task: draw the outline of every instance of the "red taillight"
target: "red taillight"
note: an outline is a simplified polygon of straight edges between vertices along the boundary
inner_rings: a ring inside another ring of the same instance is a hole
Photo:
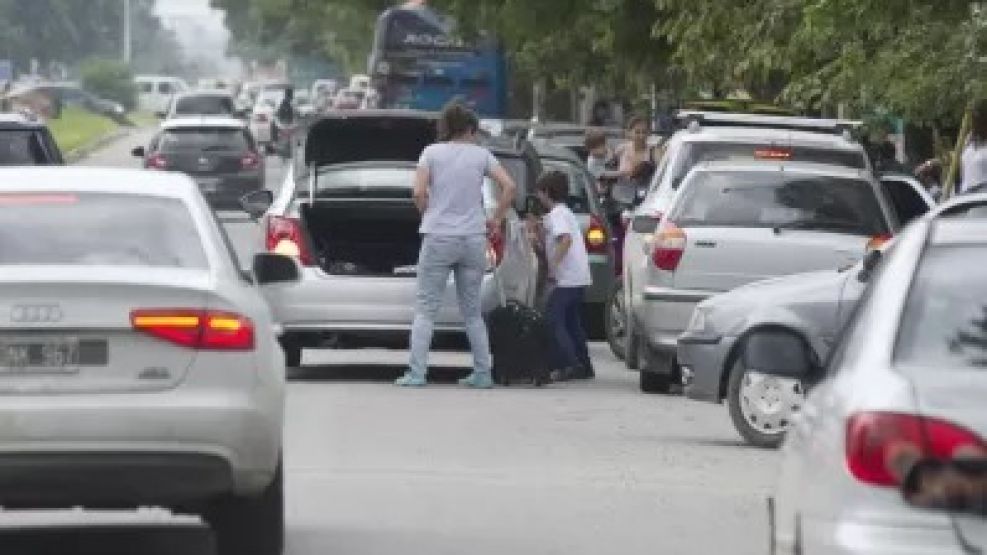
[[[260,157],[256,152],[250,151],[241,158],[241,169],[255,169],[259,167],[260,163]]]
[[[656,267],[662,270],[671,271],[675,271],[679,264],[686,248],[687,240],[686,233],[671,222],[666,222],[659,227],[655,234],[655,249],[653,255],[653,262]]]
[[[868,242],[866,246],[866,251],[876,250],[880,248],[894,237],[890,234],[879,234],[872,237]]]
[[[297,219],[277,216],[272,216],[267,219],[266,246],[268,251],[289,256],[296,257],[303,266],[315,266],[314,258],[302,231],[301,224]]]
[[[883,412],[864,412],[852,415],[848,421],[846,435],[846,460],[849,471],[858,481],[877,486],[898,486],[904,479],[898,458],[907,455],[921,459],[952,460],[960,449],[987,455],[987,445],[973,432],[943,420],[907,414]]]
[[[780,148],[763,148],[761,149],[755,149],[754,154],[756,159],[777,160],[787,160],[792,158],[792,150]]]
[[[488,234],[487,261],[490,267],[498,266],[503,261],[505,246],[505,241],[503,233],[499,232]]]
[[[167,159],[162,155],[157,153],[150,156],[147,160],[146,166],[150,169],[155,169],[162,170],[167,169],[168,165]]]
[[[608,247],[608,239],[606,230],[599,218],[595,215],[590,215],[590,225],[585,234],[585,243],[587,252],[593,254],[606,254]]]
[[[136,330],[181,346],[199,350],[252,350],[254,346],[254,328],[252,322],[247,318],[233,313],[192,309],[139,309],[131,312],[130,317],[132,327]]]

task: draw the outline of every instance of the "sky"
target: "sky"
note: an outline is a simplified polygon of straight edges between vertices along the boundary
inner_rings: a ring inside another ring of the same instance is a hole
[[[240,68],[238,63],[224,56],[229,37],[224,25],[222,12],[209,7],[209,0],[156,0],[156,11],[166,27],[175,31],[176,35],[190,57],[201,57],[218,64],[225,75],[234,75]]]

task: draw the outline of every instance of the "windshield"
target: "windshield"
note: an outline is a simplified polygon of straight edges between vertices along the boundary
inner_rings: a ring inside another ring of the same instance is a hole
[[[710,226],[799,229],[872,236],[888,234],[888,226],[872,185],[864,180],[794,174],[777,171],[697,171],[686,180],[681,197],[670,214],[670,219],[681,226],[703,227]]]
[[[40,136],[37,132],[29,130],[0,130],[0,165],[34,165],[46,163],[45,150],[42,146]]]
[[[181,201],[140,195],[89,193],[0,193],[0,265],[90,265],[207,268],[206,257],[189,211]]]
[[[864,153],[858,151],[800,146],[776,146],[770,143],[737,143],[697,141],[695,142],[684,142],[681,146],[671,169],[672,184],[676,189],[691,169],[702,162],[763,159],[778,159],[834,165],[856,169],[867,169]]]
[[[183,97],[176,100],[175,114],[180,115],[231,115],[235,112],[232,100],[228,97],[220,96],[202,95],[204,96],[197,96]]]
[[[158,150],[165,152],[212,150],[243,151],[252,150],[252,141],[244,130],[227,128],[183,128],[167,130],[161,134]]]
[[[895,361],[901,365],[928,368],[938,372],[947,371],[951,368],[970,368],[987,369],[987,263],[987,247],[977,246],[932,247],[924,254],[914,278],[902,318],[895,353]]]

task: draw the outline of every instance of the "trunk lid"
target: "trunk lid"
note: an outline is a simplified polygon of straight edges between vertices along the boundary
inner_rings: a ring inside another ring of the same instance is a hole
[[[687,244],[680,263],[674,274],[674,288],[719,291],[727,291],[755,281],[785,275],[836,268],[855,263],[864,255],[869,238],[851,235],[799,230],[775,230],[766,228],[712,227],[685,227]]]
[[[209,303],[212,279],[207,271],[151,268],[132,268],[87,267],[82,274],[78,267],[26,266],[5,269],[0,292],[0,394],[106,393],[128,391],[153,391],[174,388],[185,378],[197,352],[133,330],[130,320],[131,310],[146,308],[206,308]]]
[[[237,151],[225,150],[215,150],[213,151],[177,151],[164,154],[168,164],[168,169],[183,172],[190,175],[212,175],[220,173],[238,173],[241,169],[241,160],[245,154]]]
[[[322,119],[311,125],[306,135],[303,164],[307,167],[321,167],[343,163],[377,161],[417,161],[423,149],[436,141],[436,118],[432,115],[408,111],[373,110],[347,114],[342,114]]]

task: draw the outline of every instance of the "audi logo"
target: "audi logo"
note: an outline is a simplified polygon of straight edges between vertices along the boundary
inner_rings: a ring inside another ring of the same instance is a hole
[[[41,304],[39,305],[15,305],[11,308],[10,315],[10,321],[16,323],[27,323],[31,324],[40,323],[54,323],[59,322],[63,319],[64,314],[60,306],[53,304]]]

